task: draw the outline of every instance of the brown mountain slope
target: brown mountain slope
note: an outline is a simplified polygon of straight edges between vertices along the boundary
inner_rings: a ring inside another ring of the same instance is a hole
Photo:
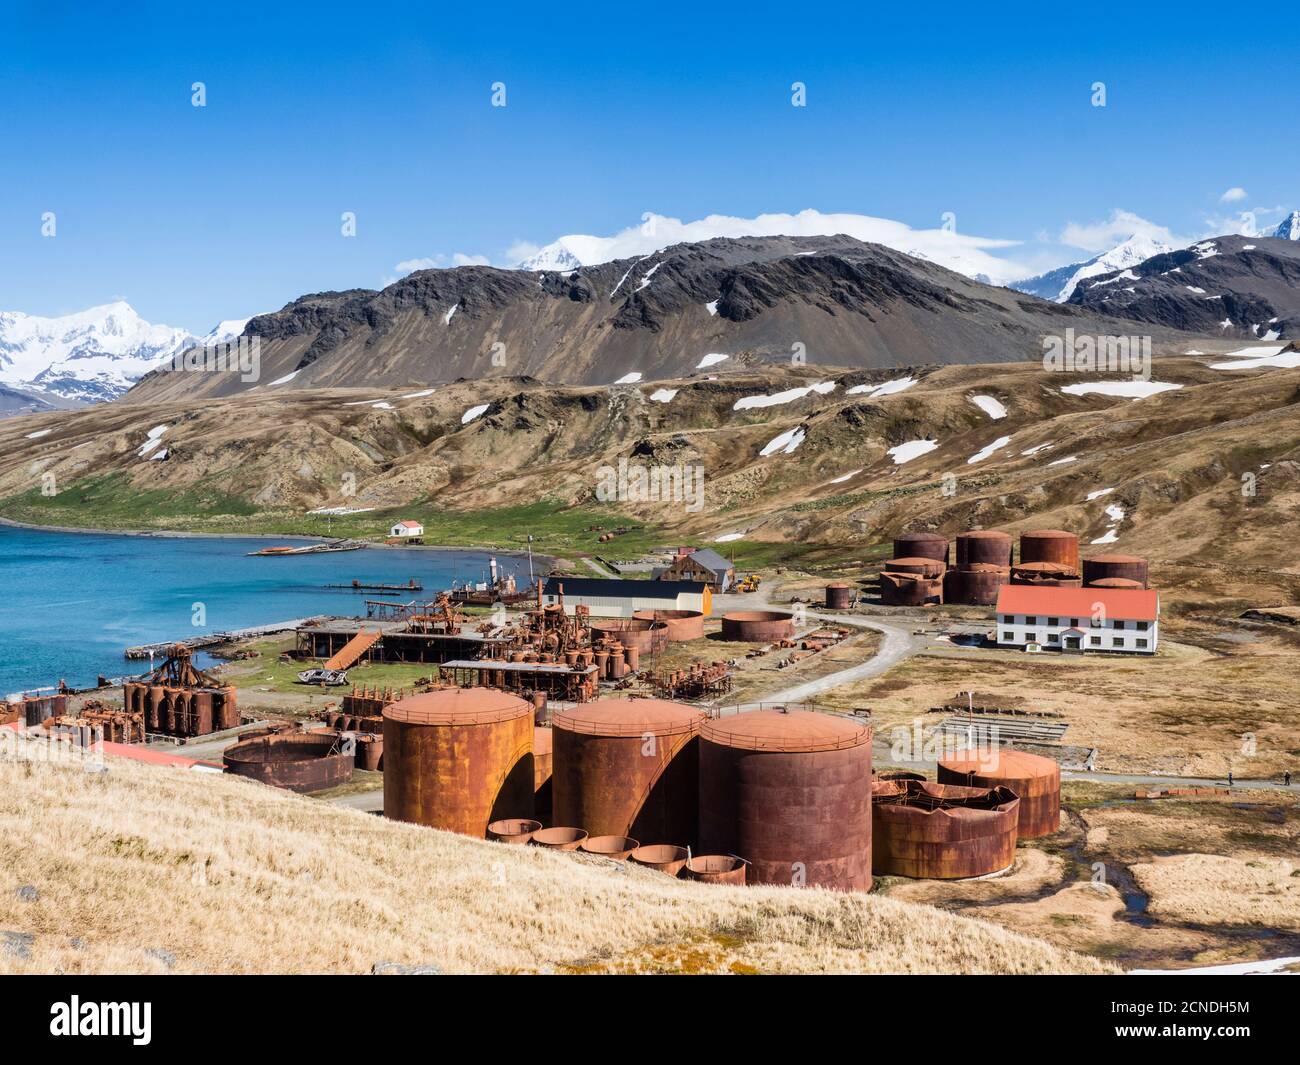
[[[309,295],[249,323],[245,334],[260,343],[261,364],[258,382],[243,382],[237,373],[156,371],[136,385],[129,397],[143,401],[313,387],[388,387],[523,375],[561,383],[606,384],[635,373],[647,379],[685,375],[712,352],[759,362],[790,362],[794,356],[827,366],[876,367],[1017,360],[1041,355],[1041,336],[1073,327],[1077,333],[1128,334],[1134,325],[1090,309],[1062,306],[1014,291],[985,285],[928,262],[845,236],[724,239],[677,245],[641,259],[623,260],[563,273],[504,270],[478,266],[416,272],[378,292],[363,290]],[[1169,329],[1146,326],[1164,339],[1179,335]]]
[[[434,511],[482,513],[547,499],[554,507],[595,506],[603,466],[702,467],[704,503],[621,498],[609,504],[612,519],[634,514],[673,535],[702,540],[741,532],[746,540],[828,545],[827,556],[850,556],[908,526],[934,529],[1064,527],[1081,532],[1087,554],[1117,549],[1152,556],[1164,584],[1180,583],[1212,598],[1239,595],[1272,603],[1294,601],[1300,570],[1293,534],[1300,505],[1300,369],[1217,370],[1212,357],[1157,359],[1155,378],[1183,387],[1143,399],[1065,394],[1061,386],[1099,378],[1045,373],[1037,364],[927,368],[902,374],[813,368],[756,370],[613,388],[549,387],[523,378],[454,384],[425,395],[361,390],[299,391],[190,403],[127,404],[16,419],[0,424],[0,517],[92,526],[108,522],[145,525],[169,522],[162,503],[195,500],[192,528],[241,528],[261,514],[291,518],[318,507],[389,509],[414,503]],[[933,450],[897,465],[889,450],[920,439],[937,442]],[[978,395],[1002,403],[1007,416],[995,420],[971,399]],[[873,396],[871,385],[906,379],[911,386]],[[160,445],[138,454],[160,425]],[[42,497],[43,476],[60,494]]]

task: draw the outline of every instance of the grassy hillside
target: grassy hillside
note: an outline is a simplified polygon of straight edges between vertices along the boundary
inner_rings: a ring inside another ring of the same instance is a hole
[[[91,773],[76,767],[0,762],[0,929],[18,934],[0,954],[0,972],[369,972],[378,963],[436,967],[443,972],[523,971],[1098,973],[1112,971],[1101,963],[965,917],[885,898],[795,889],[741,889],[692,884],[603,860],[490,843],[391,822],[236,779],[110,760],[108,773]]]

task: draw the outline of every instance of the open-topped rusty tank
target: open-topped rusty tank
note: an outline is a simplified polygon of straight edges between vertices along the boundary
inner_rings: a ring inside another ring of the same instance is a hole
[[[880,780],[872,785],[872,874],[934,879],[957,879],[984,876],[1009,868],[1015,857],[1020,800],[1008,787],[985,788],[954,786],[906,779]]]
[[[582,826],[593,836],[624,836],[651,843],[693,844],[696,836],[699,770],[698,732],[707,714],[696,707],[657,699],[603,699],[553,714],[552,805],[555,822]]]
[[[1076,534],[1061,530],[1030,530],[1020,535],[1020,563],[1055,563],[1067,569],[1075,576],[1080,576],[1080,561],[1079,538]]]
[[[957,534],[955,541],[956,567],[961,568],[977,565],[989,565],[1008,569],[1012,563],[1013,541],[1011,536],[1004,532],[993,530],[973,530]]]
[[[791,613],[779,611],[754,610],[730,612],[722,616],[722,640],[736,642],[773,642],[792,638],[794,634],[794,621]]]
[[[590,629],[593,642],[604,640],[611,644],[617,642],[624,648],[634,648],[642,655],[663,653],[669,641],[669,629],[667,623],[661,620],[632,617],[626,618],[605,618],[591,621]]]
[[[1131,587],[1148,588],[1149,570],[1147,559],[1137,556],[1118,554],[1108,554],[1082,560],[1082,575],[1085,586],[1106,587]],[[1102,583],[1118,580],[1132,583],[1118,584]]]
[[[345,783],[353,777],[354,755],[346,752],[346,739],[334,733],[308,732],[273,733],[236,743],[223,752],[223,761],[226,772],[297,792],[313,792]]]
[[[533,704],[504,692],[483,688],[445,688],[399,700],[384,709],[384,812],[386,817],[484,838],[490,822],[534,816]]]
[[[1051,759],[1012,749],[992,747],[959,752],[938,762],[937,781],[942,784],[989,788],[1005,786],[1020,798],[1018,835],[1022,839],[1038,838],[1056,832],[1060,826],[1060,794],[1061,780],[1059,764]]]
[[[957,569],[950,569],[945,573],[943,583],[943,597],[945,603],[992,606],[996,604],[1000,589],[1010,581],[1010,569],[988,564],[977,563]]]
[[[725,716],[707,721],[700,730],[700,850],[705,853],[732,855],[747,860],[749,883],[809,886],[866,891],[871,887],[871,729],[845,717],[804,711],[763,710]]]
[[[683,642],[704,638],[704,615],[701,611],[669,609],[643,609],[633,611],[633,619],[662,622],[666,625],[668,642]]]

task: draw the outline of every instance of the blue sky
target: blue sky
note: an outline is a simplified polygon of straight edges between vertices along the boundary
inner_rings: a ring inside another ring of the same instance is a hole
[[[1300,22],[1295,5],[1235,5],[1231,11],[1133,4],[1054,8],[1002,5],[996,15],[966,4],[849,11],[844,4],[658,4],[271,5],[138,3],[87,15],[76,4],[0,2],[0,309],[55,315],[124,297],[148,320],[204,331],[218,320],[274,309],[303,292],[382,285],[403,261],[479,256],[504,266],[519,249],[572,233],[608,235],[637,224],[646,211],[690,221],[714,213],[748,217],[767,212],[856,212],[932,229],[951,211],[962,233],[1025,242],[1000,252],[1036,269],[1087,256],[1094,245],[1146,223],[1188,238],[1229,230],[1241,211],[1256,210],[1262,224],[1297,206],[1297,80],[1283,75]],[[357,213],[357,237],[340,236],[342,212]],[[807,107],[790,106],[792,82],[807,84]],[[206,83],[207,107],[191,106],[192,82]],[[507,107],[491,107],[492,83],[506,83]],[[1092,83],[1106,83],[1107,107],[1091,106]],[[41,236],[41,215],[56,212],[57,236]],[[1108,222],[1120,210],[1144,222]],[[1230,187],[1246,194],[1220,203]]]

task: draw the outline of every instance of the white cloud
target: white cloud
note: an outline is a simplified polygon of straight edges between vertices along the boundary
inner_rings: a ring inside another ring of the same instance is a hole
[[[1083,224],[1071,222],[1063,229],[1059,239],[1061,243],[1095,253],[1104,251],[1134,235],[1144,236],[1163,243],[1180,246],[1186,242],[1174,236],[1168,228],[1143,218],[1135,213],[1121,209],[1113,209],[1109,218],[1104,221]]]
[[[1226,190],[1219,198],[1219,202],[1224,203],[1232,203],[1241,201],[1246,199],[1248,195],[1245,189],[1241,187],[1233,187]]]
[[[400,261],[393,267],[394,275],[383,279],[386,285],[415,271],[474,265],[491,265],[490,259],[486,256],[457,252],[450,255],[440,254],[430,257],[419,257]]]
[[[1019,246],[1018,240],[978,236],[940,228],[917,229],[898,221],[851,213],[826,213],[809,209],[794,214],[784,213],[763,214],[749,219],[715,214],[692,222],[649,213],[641,225],[629,227],[607,237],[577,234],[563,236],[556,241],[586,265],[649,255],[670,245],[722,237],[770,236],[775,235],[802,236],[844,234],[929,260],[969,276],[984,275],[998,284],[1026,276],[1025,265],[990,253],[994,250]],[[513,265],[541,250],[531,243],[520,241],[509,250]]]

